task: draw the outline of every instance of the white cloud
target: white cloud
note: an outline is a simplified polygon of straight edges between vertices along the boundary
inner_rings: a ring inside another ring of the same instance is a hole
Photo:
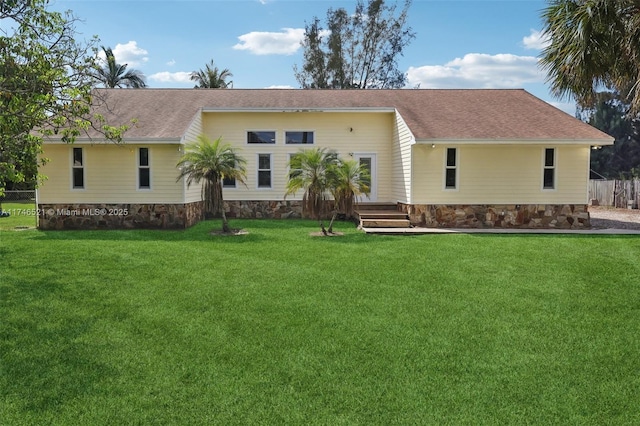
[[[176,63],[177,62],[173,59],[169,61],[165,64],[169,66],[174,66]]]
[[[252,32],[238,36],[240,42],[232,47],[237,50],[248,50],[251,54],[262,55],[278,54],[281,55],[293,55],[301,46],[300,44],[303,39],[305,30],[302,28],[283,28],[281,32]]]
[[[192,72],[171,72],[163,71],[165,72],[160,72],[150,75],[148,79],[164,83],[191,83],[190,77]]]
[[[542,32],[537,30],[531,29],[530,32],[531,32],[529,36],[525,36],[522,41],[523,46],[527,49],[536,50],[541,50],[545,48],[549,45],[550,41],[548,34]]]
[[[461,58],[457,58],[443,65],[415,67],[410,67],[407,72],[407,87],[414,87],[418,85],[422,88],[519,88],[528,83],[542,83],[545,75],[537,68],[538,59],[531,56],[520,56],[509,54],[500,54],[494,55],[474,53],[470,53]]]
[[[266,87],[266,89],[294,89],[294,87],[289,85],[273,85]]]
[[[148,61],[148,54],[147,50],[143,49],[138,46],[136,41],[130,41],[125,44],[116,44],[115,48],[113,48],[113,53],[116,59],[116,62],[122,64],[128,64],[129,67],[136,67]]]

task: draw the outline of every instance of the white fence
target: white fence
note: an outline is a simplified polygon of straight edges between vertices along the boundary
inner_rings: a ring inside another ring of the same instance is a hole
[[[598,204],[602,206],[613,206],[621,208],[626,208],[630,206],[637,209],[640,204],[640,179],[632,180],[590,180],[589,185],[589,200],[598,200]]]

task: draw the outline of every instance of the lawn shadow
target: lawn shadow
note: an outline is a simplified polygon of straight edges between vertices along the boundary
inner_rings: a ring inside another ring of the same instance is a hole
[[[350,223],[338,223],[335,230],[345,234],[338,237],[311,237],[310,234],[321,230],[316,221],[301,219],[288,219],[284,220],[270,219],[235,219],[230,222],[230,226],[234,229],[242,229],[245,233],[238,235],[226,235],[218,233],[222,228],[221,220],[211,220],[203,221],[189,228],[181,230],[134,229],[128,230],[53,230],[37,231],[31,234],[34,239],[43,240],[72,240],[95,241],[142,241],[175,242],[187,241],[200,242],[214,242],[218,244],[240,244],[272,240],[283,238],[291,239],[295,235],[301,238],[313,238],[319,240],[331,240],[337,242],[355,242],[362,238],[363,233],[359,231]]]

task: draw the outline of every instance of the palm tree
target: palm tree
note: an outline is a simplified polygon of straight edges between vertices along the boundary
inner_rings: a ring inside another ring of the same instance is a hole
[[[543,50],[540,61],[541,65],[547,72],[553,93],[560,98],[573,94],[582,107],[595,104],[597,88],[616,89],[631,105],[635,112],[640,111],[640,2],[636,0],[551,0],[549,6],[543,11],[544,33],[550,38],[550,44]]]
[[[312,218],[318,219],[323,233],[327,233],[324,227],[322,220],[326,215],[326,202],[329,197],[330,189],[338,163],[338,156],[336,152],[322,148],[309,149],[301,150],[292,156],[289,162],[289,179],[287,183],[285,197],[294,194],[300,190],[304,190],[303,201],[303,213]]]
[[[105,55],[106,61],[103,66],[96,68],[93,73],[93,77],[107,88],[118,88],[122,87],[133,88],[146,88],[145,76],[141,71],[133,69],[127,70],[128,64],[118,64],[111,48],[102,46],[102,49]]]
[[[190,79],[196,82],[195,88],[233,88],[233,81],[226,82],[227,79],[233,76],[229,69],[224,69],[220,71],[212,59],[209,64],[206,64],[205,70],[193,71],[191,74]]]
[[[185,152],[177,164],[180,169],[179,179],[186,177],[188,187],[192,182],[199,183],[204,180],[202,192],[205,205],[205,212],[214,216],[221,215],[223,223],[223,232],[231,233],[223,204],[222,183],[223,178],[230,178],[245,184],[246,174],[246,160],[239,156],[232,146],[222,143],[222,137],[212,142],[204,135],[199,135],[197,142],[185,145]]]
[[[368,195],[370,190],[370,176],[368,170],[356,160],[341,160],[333,175],[333,179],[331,191],[335,201],[335,211],[343,214],[347,217],[352,217],[354,210],[354,203],[357,197],[364,195]]]

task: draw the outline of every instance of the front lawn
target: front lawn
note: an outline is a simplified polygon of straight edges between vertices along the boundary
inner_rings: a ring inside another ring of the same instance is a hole
[[[364,424],[640,424],[640,239],[635,237],[470,235],[380,236],[361,234],[350,224],[338,224],[343,237],[309,237],[317,228],[313,222],[232,220],[230,225],[248,230],[250,235],[227,237],[208,235],[220,222],[203,222],[185,231],[0,231],[0,424],[35,424]]]
[[[27,229],[36,227],[37,213],[35,202],[25,202],[4,202],[3,201],[1,211],[10,213],[8,217],[0,217],[0,231],[6,230]]]

